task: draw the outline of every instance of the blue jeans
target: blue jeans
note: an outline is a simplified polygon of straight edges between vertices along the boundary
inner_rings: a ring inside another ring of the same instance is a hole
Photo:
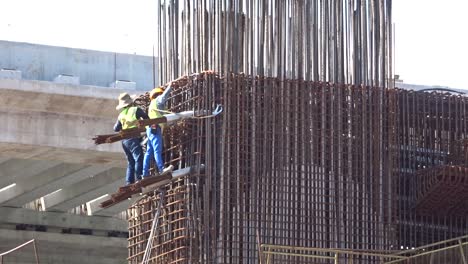
[[[126,184],[131,184],[135,182],[135,174],[137,181],[141,179],[142,172],[143,158],[143,152],[142,148],[140,144],[141,142],[141,138],[132,138],[130,139],[124,139],[122,142],[122,146],[126,155],[128,164],[127,163],[126,180]]]
[[[151,161],[154,157],[158,171],[162,172],[164,168],[164,163],[162,155],[163,147],[163,141],[161,129],[158,125],[156,129],[152,129],[149,126],[146,130],[147,138],[148,136],[147,148],[146,152],[144,156],[143,169],[143,177],[149,176],[149,170]]]

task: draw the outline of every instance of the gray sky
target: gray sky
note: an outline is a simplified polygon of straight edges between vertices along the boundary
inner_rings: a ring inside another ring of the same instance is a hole
[[[0,39],[69,47],[151,55],[154,38],[155,16],[156,0],[8,0],[0,0],[2,7],[0,11]],[[393,0],[393,18],[395,25],[395,71],[406,83],[448,86],[454,88],[468,89],[467,67],[468,63],[468,36],[468,0]]]

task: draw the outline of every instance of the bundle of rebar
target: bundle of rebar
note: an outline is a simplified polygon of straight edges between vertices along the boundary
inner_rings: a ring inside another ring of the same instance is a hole
[[[289,0],[267,0],[256,1],[228,0],[216,1],[210,0],[184,1],[158,0],[156,14],[157,25],[156,29],[155,55],[158,61],[156,83],[165,83],[178,77],[205,70],[213,70],[224,76],[232,72],[256,76],[276,77],[282,79],[298,79],[369,86],[390,87],[392,77],[392,39],[391,0],[351,1],[339,0],[317,1]]]

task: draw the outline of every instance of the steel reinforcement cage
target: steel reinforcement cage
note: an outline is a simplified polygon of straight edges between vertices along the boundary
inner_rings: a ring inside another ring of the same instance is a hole
[[[221,76],[206,73],[191,76],[185,86],[176,88],[170,100],[170,111],[177,112],[190,109],[201,110],[213,109],[216,104],[223,103],[224,111],[222,115],[213,119],[190,119],[165,129],[165,160],[177,168],[205,165],[205,170],[170,184],[135,203],[129,210],[129,263],[140,263],[145,251],[150,254],[152,263],[259,263],[259,244],[285,245],[301,247],[354,249],[378,252],[393,252],[463,235],[468,231],[465,215],[456,210],[443,215],[418,212],[417,206],[422,198],[429,199],[421,186],[427,186],[424,172],[432,169],[436,171],[442,166],[464,166],[462,151],[450,150],[464,147],[459,141],[467,138],[467,98],[457,95],[321,83],[237,75]],[[165,191],[163,212],[154,231],[151,250],[146,247],[162,191]],[[312,263],[308,258],[275,256],[276,263]],[[378,257],[342,256],[348,261],[352,260],[356,263],[377,263]],[[455,208],[464,202],[461,196],[450,203]],[[330,263],[323,260],[317,260],[313,263]],[[451,259],[444,255],[441,259]]]
[[[389,134],[391,124],[387,102],[389,91],[375,88],[340,85],[316,82],[292,81],[231,74],[221,78],[214,74],[200,74],[192,77],[186,85],[175,90],[170,102],[171,111],[212,109],[219,102],[225,107],[222,115],[213,119],[201,119],[188,120],[165,130],[165,160],[177,168],[205,165],[205,173],[191,176],[165,187],[166,197],[164,212],[160,217],[151,252],[153,263],[164,263],[184,261],[188,263],[258,263],[258,243],[281,244],[305,247],[348,248],[383,250],[391,248],[394,237],[392,232],[391,165],[389,151],[392,144]],[[160,196],[160,190],[131,206],[129,238],[130,263],[138,263],[143,256]]]
[[[231,0],[214,1],[210,0],[158,0],[156,9],[155,86],[191,73],[213,70],[217,73],[192,75],[187,84],[175,89],[169,102],[171,111],[212,110],[217,103],[223,104],[225,111],[215,119],[190,119],[165,129],[165,160],[177,169],[204,164],[205,170],[174,182],[135,203],[129,210],[129,263],[140,263],[145,252],[151,263],[258,263],[262,244],[325,248],[347,248],[386,253],[406,249],[466,234],[468,229],[463,196],[465,185],[467,157],[466,97],[446,93],[428,93],[392,89],[392,0],[351,1],[339,0],[315,1],[287,0],[257,1]],[[274,255],[273,263],[328,263],[332,261],[301,257]],[[338,263],[379,263],[383,258],[342,255]],[[430,259],[436,263],[452,263],[459,256],[453,251],[445,251]],[[160,198],[164,205],[152,237],[151,247],[146,247]]]

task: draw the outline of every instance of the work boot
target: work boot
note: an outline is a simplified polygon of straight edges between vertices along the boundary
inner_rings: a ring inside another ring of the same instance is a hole
[[[174,166],[172,165],[169,166],[163,169],[164,170],[160,173],[163,174],[164,174],[173,170]]]

